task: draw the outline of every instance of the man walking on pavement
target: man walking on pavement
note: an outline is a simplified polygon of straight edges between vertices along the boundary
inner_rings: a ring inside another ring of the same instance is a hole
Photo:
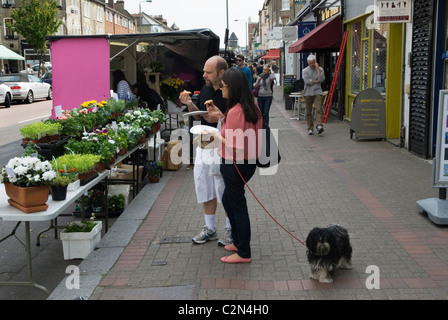
[[[305,85],[303,95],[305,100],[306,108],[306,115],[308,130],[308,134],[312,136],[314,127],[312,111],[314,105],[316,113],[316,125],[317,133],[321,134],[324,130],[322,122],[322,115],[323,93],[321,85],[325,79],[324,71],[319,65],[316,61],[316,57],[313,55],[309,55],[307,59],[308,63],[308,67],[302,70],[302,75]]]
[[[235,69],[236,68],[237,68],[244,72],[246,75],[248,79],[250,88],[252,89],[253,87],[253,78],[252,71],[246,66],[245,65],[245,59],[243,55],[239,54],[237,56]]]
[[[213,148],[202,149],[199,142],[196,152],[194,168],[194,179],[197,198],[198,203],[202,203],[204,212],[205,225],[201,232],[191,240],[197,244],[201,244],[211,240],[218,240],[215,224],[215,214],[217,207],[217,203],[221,201],[224,190],[224,182],[221,174],[210,175],[212,159],[217,150]],[[213,100],[212,104],[216,106],[221,112],[206,114],[202,116],[194,116],[196,120],[201,120],[201,124],[216,127],[227,108],[227,100],[222,97],[222,91],[220,90],[221,76],[228,67],[226,60],[219,56],[213,56],[206,61],[203,70],[203,77],[206,84],[201,90],[197,102],[197,106],[193,103],[188,93],[181,93],[180,98],[181,102],[188,107],[188,112],[199,111],[207,111],[206,101]],[[226,213],[226,225],[224,235],[218,242],[219,245],[224,246],[232,243],[231,230],[230,222]]]

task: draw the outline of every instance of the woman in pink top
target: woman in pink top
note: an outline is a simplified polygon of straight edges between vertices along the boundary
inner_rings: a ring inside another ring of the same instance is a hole
[[[254,100],[247,78],[243,72],[232,67],[223,73],[221,80],[221,88],[223,95],[227,100],[227,109],[224,115],[220,134],[215,134],[216,138],[223,143],[218,152],[222,158],[220,169],[224,180],[225,188],[222,199],[223,206],[228,214],[232,227],[233,244],[225,246],[225,250],[236,252],[232,255],[224,257],[220,260],[226,263],[234,263],[251,262],[251,254],[250,243],[251,233],[250,222],[245,194],[245,185],[244,181],[248,182],[256,171],[256,160],[260,153],[261,147],[258,142],[258,134],[262,127],[262,115]]]

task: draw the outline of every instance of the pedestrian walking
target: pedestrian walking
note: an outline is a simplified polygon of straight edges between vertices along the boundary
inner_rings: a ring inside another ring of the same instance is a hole
[[[244,72],[244,73],[247,77],[249,84],[249,85],[252,90],[253,86],[253,77],[252,72],[245,64],[245,59],[243,55],[239,54],[237,56],[235,69],[236,68]]]
[[[314,127],[312,111],[314,105],[316,117],[316,125],[317,133],[321,134],[324,130],[322,122],[322,115],[323,93],[321,85],[325,79],[324,70],[319,65],[316,61],[316,57],[313,55],[309,55],[307,59],[308,63],[308,67],[302,70],[302,75],[305,85],[303,95],[305,100],[306,110],[306,115],[308,130],[308,134],[312,136]]]
[[[263,124],[268,127],[269,123],[269,111],[272,103],[273,95],[273,88],[272,84],[276,81],[275,75],[271,71],[270,67],[267,65],[263,67],[263,73],[258,77],[254,87],[259,87],[258,97],[257,102],[258,100],[258,106],[262,114],[263,120]]]

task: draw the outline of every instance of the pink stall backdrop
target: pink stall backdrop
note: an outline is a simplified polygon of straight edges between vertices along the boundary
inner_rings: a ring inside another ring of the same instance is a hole
[[[52,118],[55,118],[55,106],[61,106],[63,110],[76,108],[83,102],[89,100],[95,100],[99,101],[110,98],[110,74],[109,51],[109,43],[107,39],[101,37],[85,38],[74,38],[59,39],[51,42],[52,68],[53,98]]]

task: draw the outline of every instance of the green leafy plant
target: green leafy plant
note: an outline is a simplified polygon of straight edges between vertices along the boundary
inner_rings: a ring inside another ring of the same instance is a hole
[[[58,134],[62,131],[62,127],[61,123],[53,122],[54,123],[48,122],[34,122],[24,126],[19,129],[20,133],[24,139],[39,139],[43,137]]]
[[[284,88],[284,92],[285,94],[289,94],[294,91],[294,86],[292,85],[286,85]]]
[[[149,65],[152,71],[153,72],[157,73],[158,72],[163,72],[165,70],[165,66],[161,63],[158,61],[154,61],[149,64],[151,65]]]
[[[55,187],[64,187],[71,183],[72,182],[72,178],[71,180],[70,177],[62,175],[58,175],[51,181],[50,186]]]
[[[70,232],[68,233],[75,232],[90,232],[97,225],[94,221],[95,217],[93,213],[91,217],[89,220],[77,221],[73,221],[68,224],[65,229],[65,232]]]
[[[90,171],[95,169],[96,165],[100,160],[102,156],[91,154],[66,154],[59,157],[52,161],[53,168],[64,168],[64,166],[68,170],[76,168],[79,174],[84,174]]]
[[[125,205],[125,196],[122,194],[119,194],[109,197],[108,202],[108,207],[109,211],[118,211],[124,209]]]
[[[111,99],[107,101],[107,104],[106,109],[107,109],[112,113],[122,113],[124,110],[126,106],[126,102],[125,101],[120,99],[118,100]]]

